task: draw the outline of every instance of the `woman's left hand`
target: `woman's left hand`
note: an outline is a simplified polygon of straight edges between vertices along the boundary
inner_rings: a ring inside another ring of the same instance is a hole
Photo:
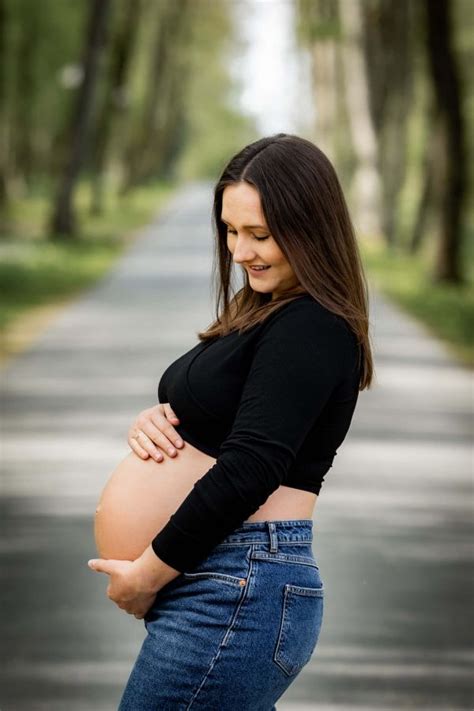
[[[107,590],[107,596],[123,610],[139,619],[143,618],[152,605],[158,589],[153,590],[144,578],[139,559],[133,561],[106,559],[93,559],[88,564],[92,570],[110,575],[110,581]]]

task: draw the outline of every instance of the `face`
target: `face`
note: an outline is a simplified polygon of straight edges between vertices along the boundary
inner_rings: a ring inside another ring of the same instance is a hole
[[[227,226],[227,245],[233,256],[234,263],[239,264],[247,271],[251,288],[261,293],[271,293],[273,298],[298,284],[298,280],[292,268],[269,231],[264,219],[259,194],[255,188],[244,182],[225,187],[223,194],[221,221]],[[251,267],[261,265],[269,268],[259,271],[253,271]]]

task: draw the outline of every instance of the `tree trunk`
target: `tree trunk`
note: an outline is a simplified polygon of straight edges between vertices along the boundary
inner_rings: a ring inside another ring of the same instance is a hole
[[[98,215],[103,212],[103,191],[104,171],[106,164],[108,147],[110,139],[111,127],[114,121],[115,113],[123,111],[127,75],[138,27],[138,21],[140,13],[140,0],[126,0],[117,30],[112,43],[110,63],[103,109],[99,117],[94,138],[94,149],[91,162],[92,186],[91,214]]]
[[[7,232],[7,219],[6,217],[8,202],[8,122],[6,110],[6,100],[7,96],[6,81],[7,32],[7,13],[5,5],[5,0],[0,0],[0,216],[0,234]]]
[[[426,38],[429,64],[434,93],[441,123],[442,148],[444,154],[440,164],[437,168],[442,189],[440,204],[440,238],[434,277],[436,281],[462,282],[460,254],[462,239],[462,212],[466,183],[465,143],[458,70],[452,44],[451,5],[447,0],[424,0],[427,28]]]
[[[407,163],[407,121],[412,103],[413,90],[414,38],[414,16],[413,7],[409,0],[373,0],[362,4],[364,49],[369,90],[369,104],[378,146],[378,168],[382,183],[382,193],[381,216],[384,235],[389,246],[395,246],[398,227],[397,223],[399,194],[405,178]]]
[[[441,127],[437,107],[432,100],[427,108],[424,151],[422,160],[421,171],[422,188],[411,234],[408,246],[409,253],[414,255],[420,252],[424,238],[427,234],[430,222],[434,211],[434,207],[438,202],[443,189],[439,176],[438,167],[443,157]]]
[[[343,30],[342,58],[344,67],[345,91],[353,146],[357,162],[355,170],[353,202],[357,229],[379,239],[382,231],[381,220],[381,183],[378,171],[378,146],[369,106],[369,93],[367,75],[362,45],[362,22],[360,0],[339,0],[339,13]]]
[[[422,245],[424,235],[426,234],[426,227],[428,220],[429,208],[432,203],[433,185],[433,174],[431,168],[431,161],[429,155],[424,159],[423,180],[423,184],[422,191],[413,228],[409,245],[409,252],[413,255],[419,253]]]
[[[135,141],[127,148],[125,157],[126,173],[121,192],[123,194],[136,185],[145,180],[160,167],[160,152],[159,145],[163,138],[164,129],[170,109],[167,103],[172,95],[173,89],[169,84],[173,79],[181,84],[182,78],[173,76],[175,63],[180,64],[179,58],[183,28],[188,21],[188,0],[166,0],[159,10],[158,26],[149,75],[148,94],[146,100],[141,127]],[[149,150],[152,145],[153,151]]]
[[[34,129],[34,96],[36,90],[34,72],[38,58],[36,49],[37,31],[35,24],[35,14],[39,9],[33,6],[27,16],[24,17],[21,26],[16,58],[17,72],[17,83],[15,95],[14,117],[15,125],[14,155],[15,175],[21,182],[23,191],[27,192],[31,184],[34,167],[33,133]]]
[[[316,109],[316,126],[315,136],[317,144],[333,163],[336,158],[336,136],[335,127],[337,120],[337,107],[336,50],[335,28],[337,27],[337,8],[331,0],[315,0],[314,4],[304,7],[308,20],[312,24],[311,61],[311,66],[313,86],[313,93]],[[305,21],[304,15],[301,21]]]
[[[51,224],[52,233],[59,237],[66,235],[70,237],[76,232],[76,219],[73,203],[73,197],[81,167],[84,161],[87,145],[88,131],[98,77],[101,57],[105,43],[106,28],[110,10],[110,0],[90,0],[90,14],[86,34],[82,65],[84,73],[82,83],[79,89],[76,105],[72,117],[70,133],[70,149],[55,202]]]

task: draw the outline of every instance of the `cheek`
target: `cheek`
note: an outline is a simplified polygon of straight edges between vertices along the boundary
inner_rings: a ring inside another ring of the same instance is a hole
[[[272,264],[278,267],[283,272],[287,273],[291,272],[291,267],[284,255],[281,253],[277,253],[279,254],[274,255],[274,259],[272,260]]]
[[[281,250],[273,246],[273,248],[269,249],[267,253],[261,256],[266,258],[266,262],[271,264],[275,267],[284,268],[288,263],[284,255]]]

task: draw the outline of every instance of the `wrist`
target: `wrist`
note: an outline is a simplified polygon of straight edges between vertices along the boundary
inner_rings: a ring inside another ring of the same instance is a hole
[[[150,544],[139,558],[135,562],[140,580],[140,587],[146,592],[157,592],[169,582],[181,574],[181,572],[169,566],[157,556]]]

